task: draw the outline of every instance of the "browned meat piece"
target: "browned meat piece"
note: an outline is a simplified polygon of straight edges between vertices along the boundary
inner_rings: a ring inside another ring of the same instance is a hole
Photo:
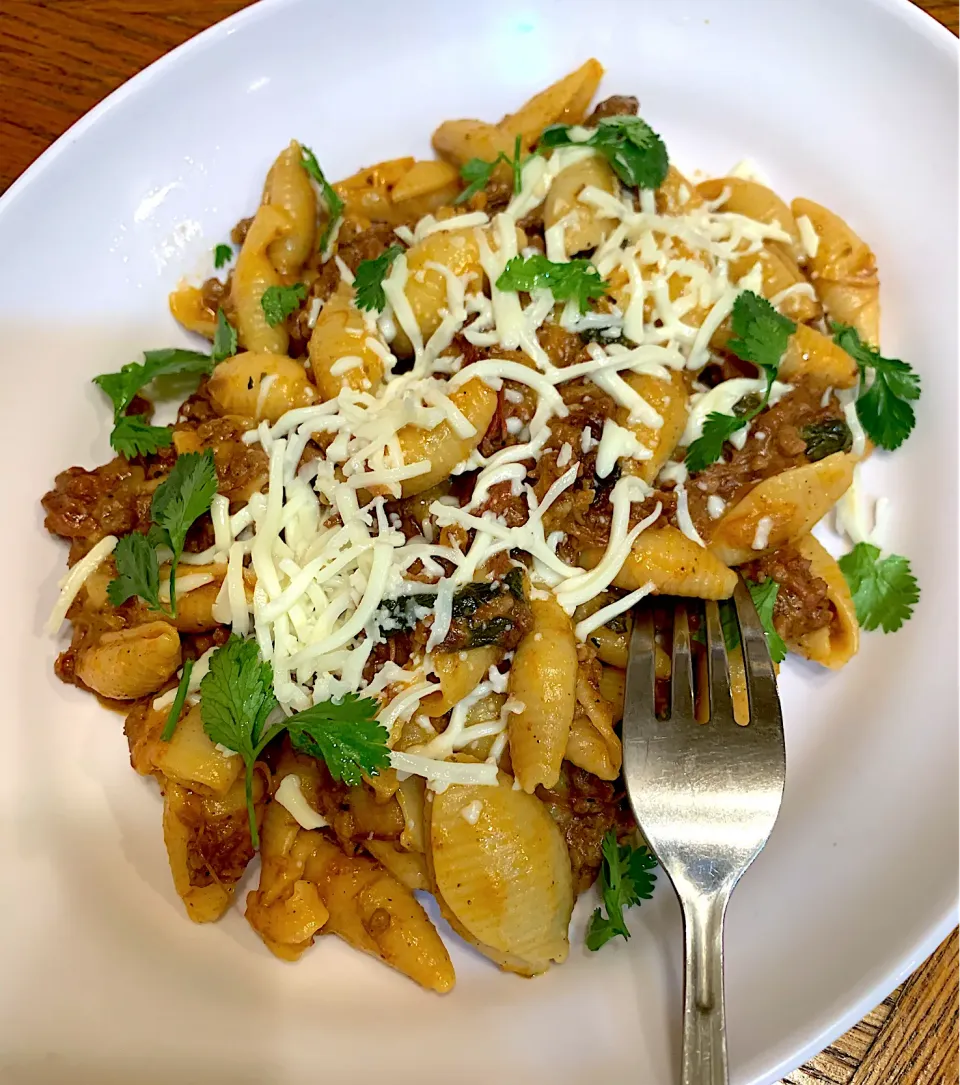
[[[603,100],[596,105],[593,111],[583,122],[585,127],[594,127],[600,119],[623,115],[637,115],[639,108],[639,102],[637,97],[614,95]]]
[[[828,585],[824,580],[812,574],[810,561],[792,547],[786,547],[742,566],[740,571],[746,579],[761,583],[769,578],[775,580],[780,586],[774,609],[774,624],[777,631],[785,640],[796,642],[802,636],[830,625],[834,616],[834,609],[828,598]]]

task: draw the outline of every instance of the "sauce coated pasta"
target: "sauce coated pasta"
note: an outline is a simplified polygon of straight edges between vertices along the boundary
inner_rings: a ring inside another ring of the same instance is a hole
[[[744,169],[697,183],[681,173],[631,97],[611,96],[589,111],[603,68],[593,59],[498,122],[447,120],[433,134],[438,160],[391,159],[331,185],[311,148],[292,140],[268,170],[260,206],[232,232],[236,261],[221,277],[175,289],[170,311],[208,350],[161,350],[96,381],[114,405],[113,460],[101,468],[65,470],[43,500],[49,531],[70,541],[69,570],[51,626],[70,621],[73,636],[55,672],[122,709],[133,768],[160,783],[163,834],[176,891],[195,923],[220,919],[257,850],[260,881],[244,902],[248,923],[277,957],[294,961],[330,932],[438,993],[454,987],[453,963],[414,891],[429,890],[454,930],[504,970],[533,976],[568,956],[568,925],[576,897],[642,845],[622,801],[620,726],[632,609],[668,594],[724,602],[745,577],[777,663],[789,652],[837,669],[857,653],[860,628],[896,629],[918,598],[906,560],[883,552],[856,490],[859,463],[877,446],[892,450],[909,434],[920,383],[908,365],[879,355],[879,284],[873,252],[842,218],[806,198],[788,203]],[[152,424],[151,382],[172,372],[200,376],[171,426]],[[840,524],[856,547],[838,563],[809,532],[840,501]],[[749,724],[734,622],[730,659],[739,721]],[[593,949],[621,930],[597,913],[587,942]],[[669,643],[656,648],[660,699],[670,679]]]

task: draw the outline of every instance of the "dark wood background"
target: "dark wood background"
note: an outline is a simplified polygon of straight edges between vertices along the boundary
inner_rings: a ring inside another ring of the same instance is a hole
[[[85,112],[138,71],[201,30],[247,5],[243,0],[0,0],[0,193],[11,184],[35,158]],[[956,930],[913,977],[842,1038],[785,1080],[792,1085],[958,1085],[958,947]],[[956,34],[958,30],[958,4],[936,0],[922,0],[918,5]]]

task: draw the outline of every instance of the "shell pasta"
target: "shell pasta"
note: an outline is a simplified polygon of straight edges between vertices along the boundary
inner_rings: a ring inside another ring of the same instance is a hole
[[[71,624],[55,673],[122,708],[133,769],[158,781],[173,886],[193,922],[216,922],[232,904],[245,869],[259,852],[259,882],[240,904],[254,932],[277,957],[293,962],[331,933],[439,994],[455,986],[452,958],[414,891],[429,890],[455,932],[504,970],[530,977],[566,959],[572,908],[622,850],[644,848],[622,799],[620,725],[633,607],[648,607],[663,627],[668,594],[727,606],[740,575],[747,581],[776,663],[789,652],[836,670],[857,654],[860,630],[899,624],[883,608],[899,590],[902,622],[917,598],[905,558],[881,556],[881,523],[866,515],[857,465],[877,447],[891,450],[908,435],[920,384],[908,365],[879,355],[879,283],[871,249],[841,217],[808,199],[785,200],[744,165],[713,179],[680,170],[632,97],[611,96],[590,107],[604,69],[592,59],[499,121],[445,120],[432,135],[438,159],[391,158],[331,184],[312,149],[293,139],[267,170],[260,202],[215,251],[218,275],[173,289],[169,311],[196,340],[192,348],[146,351],[143,361],[95,379],[114,406],[113,460],[97,469],[67,469],[43,499],[48,531],[70,542],[69,567],[50,625]],[[153,424],[155,379],[175,375],[194,383],[171,425]],[[838,562],[810,532],[839,503],[838,523],[856,547]],[[665,706],[670,676],[669,637],[656,647],[657,702]],[[740,654],[730,642],[738,721],[749,725]],[[593,950],[613,935],[598,910],[586,941]],[[705,667],[694,604],[696,673]]]

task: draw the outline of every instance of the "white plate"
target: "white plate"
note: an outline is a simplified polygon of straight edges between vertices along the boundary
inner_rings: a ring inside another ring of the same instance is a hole
[[[587,902],[577,911],[570,962],[534,982],[507,976],[455,945],[459,989],[443,1000],[329,938],[293,967],[275,961],[235,910],[218,926],[192,927],[175,895],[164,856],[157,787],[130,771],[120,720],[51,675],[55,646],[40,634],[66,552],[42,532],[39,498],[62,467],[107,459],[108,405],[88,379],[133,359],[140,350],[185,341],[166,311],[166,293],[181,275],[206,272],[212,248],[256,203],[266,167],[292,135],[313,146],[333,177],[375,160],[427,149],[430,130],[443,117],[498,116],[592,54],[608,66],[603,92],[635,93],[681,168],[721,172],[746,154],[762,164],[783,196],[806,195],[839,210],[876,249],[881,269],[885,348],[914,362],[924,381],[917,431],[899,455],[870,460],[868,487],[891,495],[896,513],[893,547],[911,558],[925,594],[915,617],[898,636],[865,635],[862,653],[838,676],[788,661],[782,687],[788,721],[788,779],[782,815],[771,842],[732,899],[727,945],[730,1050],[735,1082],[765,1083],[798,1064],[869,1009],[927,955],[954,924],[957,877],[956,526],[957,71],[955,42],[905,1],[600,0],[584,3],[494,0],[467,10],[448,1],[372,5],[278,0],[243,11],[138,76],[76,126],[23,177],[0,204],[0,343],[3,353],[4,571],[2,766],[2,1001],[0,1067],[5,1083],[366,1083],[385,1070],[394,1082],[506,1082],[673,1081],[681,1000],[679,914],[668,886],[632,917],[633,939],[593,955],[581,948]]]

